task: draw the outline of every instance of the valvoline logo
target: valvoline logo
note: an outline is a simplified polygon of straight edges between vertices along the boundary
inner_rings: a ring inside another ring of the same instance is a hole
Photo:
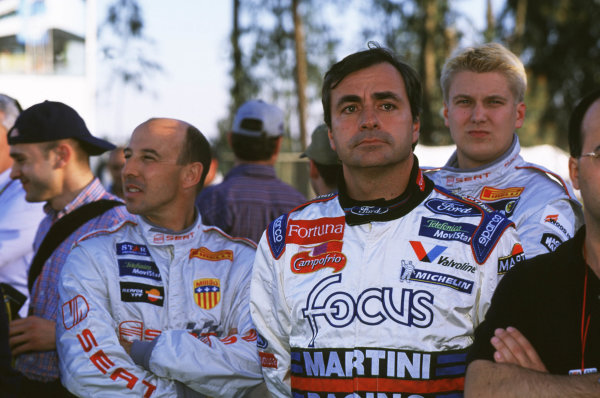
[[[292,256],[291,267],[292,273],[302,274],[315,272],[326,267],[330,267],[333,268],[334,272],[339,272],[346,264],[347,259],[343,253],[337,252],[327,252],[312,257],[309,252],[302,252]]]

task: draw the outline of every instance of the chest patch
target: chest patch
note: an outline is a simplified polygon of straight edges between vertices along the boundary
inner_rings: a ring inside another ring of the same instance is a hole
[[[200,279],[194,280],[194,298],[197,305],[201,308],[208,310],[214,308],[220,301],[221,295],[220,280],[213,278],[204,278]]]

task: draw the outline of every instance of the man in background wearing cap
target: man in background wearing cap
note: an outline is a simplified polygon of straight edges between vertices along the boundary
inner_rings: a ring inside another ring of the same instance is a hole
[[[328,130],[327,125],[323,124],[316,127],[311,136],[311,142],[300,158],[308,157],[309,161],[309,174],[311,186],[317,196],[329,194],[337,191],[337,179],[342,168],[341,164],[335,151],[331,148],[328,136]]]
[[[55,339],[56,317],[58,309],[58,293],[57,289],[59,274],[74,242],[91,231],[110,227],[117,224],[129,215],[123,206],[113,207],[81,225],[49,253],[49,257],[35,271],[37,258],[44,247],[52,247],[45,238],[55,236],[61,231],[51,226],[64,226],[66,220],[82,219],[78,210],[94,207],[91,203],[106,199],[113,200],[117,198],[106,192],[98,179],[94,177],[89,162],[89,155],[98,155],[115,147],[110,143],[92,136],[81,118],[74,109],[62,103],[45,101],[23,111],[8,134],[10,154],[14,161],[11,173],[11,178],[20,180],[26,193],[26,200],[30,202],[46,202],[44,209],[46,216],[41,222],[34,241],[36,253],[29,276],[29,286],[31,293],[30,317],[10,322],[9,330],[12,353],[16,358],[16,369],[26,377],[19,387],[18,396],[28,396],[41,393],[45,396],[69,396],[60,383]]]
[[[257,243],[268,224],[282,213],[286,213],[306,201],[303,195],[277,178],[274,167],[279,151],[284,128],[284,114],[278,107],[259,100],[252,100],[243,104],[238,110],[235,117],[232,130],[227,137],[235,155],[235,166],[225,177],[224,181],[220,184],[206,188],[198,197],[196,201],[205,224],[217,226],[230,235],[249,238]]]

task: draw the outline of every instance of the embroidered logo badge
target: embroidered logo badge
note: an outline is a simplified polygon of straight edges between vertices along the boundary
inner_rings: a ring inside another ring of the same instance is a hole
[[[203,279],[194,280],[194,297],[197,305],[202,308],[208,310],[214,308],[220,301],[221,296],[220,289],[220,283],[219,279],[211,278],[205,278]]]
[[[190,249],[189,259],[196,258],[211,261],[215,261],[228,260],[233,261],[234,258],[232,250],[223,250],[214,252],[205,247],[203,247],[196,249]]]

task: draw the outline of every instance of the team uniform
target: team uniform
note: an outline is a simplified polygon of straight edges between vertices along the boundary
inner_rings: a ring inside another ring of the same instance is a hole
[[[217,228],[202,225],[199,215],[193,226],[178,234],[152,225],[137,215],[137,223],[128,222],[108,232],[99,232],[81,241],[75,246],[64,267],[59,288],[61,309],[58,316],[57,342],[62,382],[73,393],[83,396],[106,396],[167,397],[182,396],[191,390],[213,397],[238,397],[263,381],[256,347],[256,332],[250,318],[248,303],[250,278],[255,245],[244,239],[232,239]],[[142,359],[145,368],[136,365],[119,343],[119,339],[151,342]]]
[[[443,168],[424,169],[426,175],[438,185],[452,192],[478,200],[497,210],[504,212],[507,217],[514,221],[527,257],[531,258],[537,255],[554,251],[563,242],[572,238],[583,222],[582,209],[570,186],[559,176],[538,165],[526,162],[520,155],[520,142],[515,133],[511,148],[500,158],[488,165],[478,168],[465,170],[458,168],[456,151]]]
[[[513,224],[501,214],[437,188],[429,179],[423,177],[415,160],[407,191],[396,200],[359,202],[348,197],[342,180],[339,193],[320,198],[273,221],[260,242],[254,266],[251,290],[251,313],[259,335],[258,347],[265,378],[270,391],[275,397],[320,398],[360,397],[365,398],[440,397],[461,396],[464,384],[466,349],[471,345],[474,328],[482,321],[497,283],[505,271],[525,257]]]
[[[498,286],[485,320],[476,330],[474,343],[469,353],[468,360],[484,359],[492,361],[495,350],[490,342],[496,328],[516,327],[531,343],[550,373],[562,375],[596,372],[600,369],[600,288],[600,280],[587,264],[583,256],[583,244],[586,230],[583,226],[574,237],[559,247],[556,252],[539,256],[520,265],[509,273]]]

